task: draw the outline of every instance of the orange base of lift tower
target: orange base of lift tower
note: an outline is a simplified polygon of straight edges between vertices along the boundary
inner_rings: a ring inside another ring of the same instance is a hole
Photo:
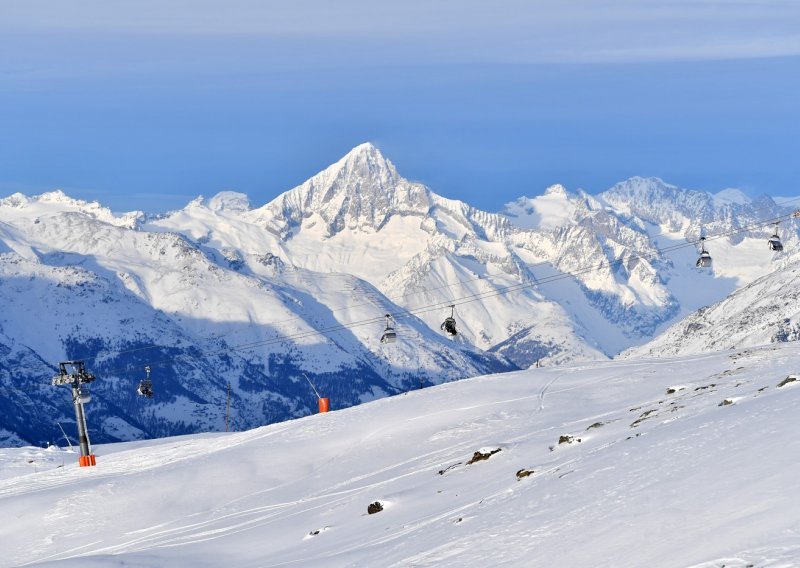
[[[80,456],[78,462],[80,467],[92,466],[96,466],[96,460],[95,455],[91,455],[87,456]]]
[[[324,413],[329,412],[330,407],[329,404],[329,399],[327,398],[319,398],[319,411],[320,413]]]

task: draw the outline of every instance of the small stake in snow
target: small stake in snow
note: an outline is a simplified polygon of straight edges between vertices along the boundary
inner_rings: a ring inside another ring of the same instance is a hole
[[[302,373],[304,377],[307,381],[311,387],[318,399],[319,409],[319,413],[327,413],[330,408],[329,399],[321,397],[314,385],[304,372]]]
[[[57,424],[61,430],[63,435],[66,440],[69,447],[70,451],[73,451],[73,448],[69,439],[59,421]]]
[[[230,382],[228,382],[227,387],[226,407],[225,424],[225,431],[228,432],[229,428],[230,401]]]

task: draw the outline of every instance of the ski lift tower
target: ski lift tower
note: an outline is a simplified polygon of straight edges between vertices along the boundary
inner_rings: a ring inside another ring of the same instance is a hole
[[[95,380],[95,376],[85,370],[84,361],[69,361],[60,363],[60,373],[51,379],[53,386],[69,385],[72,390],[72,397],[75,410],[79,444],[81,453],[78,464],[82,467],[96,465],[96,460],[91,451],[83,405],[89,402],[91,398],[87,384]]]

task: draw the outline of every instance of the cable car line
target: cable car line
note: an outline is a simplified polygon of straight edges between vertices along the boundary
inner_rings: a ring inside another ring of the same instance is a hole
[[[606,266],[606,262],[602,260],[599,265],[590,266],[570,272],[564,272],[530,282],[521,283],[497,288],[493,290],[469,295],[412,309],[402,310],[393,315],[389,314],[321,329],[313,329],[293,334],[236,345],[210,351],[203,351],[197,348],[204,357],[228,352],[234,352],[261,347],[296,339],[301,339],[373,324],[384,320],[389,328],[396,334],[394,328],[388,325],[390,320],[396,321],[445,308],[468,303],[550,283],[599,270]],[[700,242],[733,236],[743,233],[794,217],[800,217],[800,212],[798,211],[725,232],[693,241],[682,242],[649,252],[633,254],[608,262],[609,268],[634,260],[654,258],[660,255],[696,245]],[[199,359],[200,355],[181,354],[151,362],[151,366],[184,358]],[[163,344],[109,354],[118,355],[134,351],[163,347]],[[106,373],[129,370],[133,364],[105,370]],[[99,354],[86,359],[97,359]],[[348,306],[340,309],[348,309],[353,307]]]
[[[434,288],[427,288],[421,291],[413,291],[402,295],[390,296],[384,296],[388,299],[393,300],[418,295],[424,292],[431,292],[485,279],[482,275],[474,278],[444,284]],[[800,217],[800,211],[795,211],[789,214],[761,221],[739,231],[747,231],[757,228],[762,228],[770,224],[774,224],[792,217]],[[107,352],[111,355],[120,355],[164,347],[161,345],[155,344],[121,351]],[[342,311],[374,304],[370,302],[364,302],[359,304],[350,304],[329,311],[333,314]],[[687,241],[656,250],[663,254],[679,248],[683,248],[692,242]],[[234,331],[213,336],[203,339],[207,341],[213,341],[228,337],[235,333],[242,333],[246,330]],[[275,322],[269,322],[273,326],[294,321],[303,320],[302,316],[295,316]],[[528,269],[540,266],[553,265],[549,260],[527,265]],[[92,356],[80,358],[81,360],[90,361],[99,358],[104,352],[100,352]],[[722,234],[706,238],[711,240],[735,234]],[[800,201],[800,196],[783,202],[784,204],[794,201]],[[649,236],[653,238],[667,233],[659,233]],[[645,253],[641,253],[638,258],[645,258]],[[629,259],[637,258],[631,255]],[[324,274],[321,276],[329,276]]]

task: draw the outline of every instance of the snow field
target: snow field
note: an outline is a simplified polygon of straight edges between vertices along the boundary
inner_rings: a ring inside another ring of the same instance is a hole
[[[800,382],[776,386],[800,366],[800,355],[792,344],[676,359],[643,359],[545,368],[451,383],[350,408],[239,433],[199,435],[96,447],[97,468],[77,468],[75,455],[55,450],[11,449],[1,450],[0,509],[9,521],[0,526],[1,565],[131,566],[633,566],[792,566],[800,563],[800,502],[794,490],[800,445],[795,435],[800,399]],[[368,515],[367,506],[379,500],[384,510]],[[30,471],[30,455],[41,461],[41,470]]]

